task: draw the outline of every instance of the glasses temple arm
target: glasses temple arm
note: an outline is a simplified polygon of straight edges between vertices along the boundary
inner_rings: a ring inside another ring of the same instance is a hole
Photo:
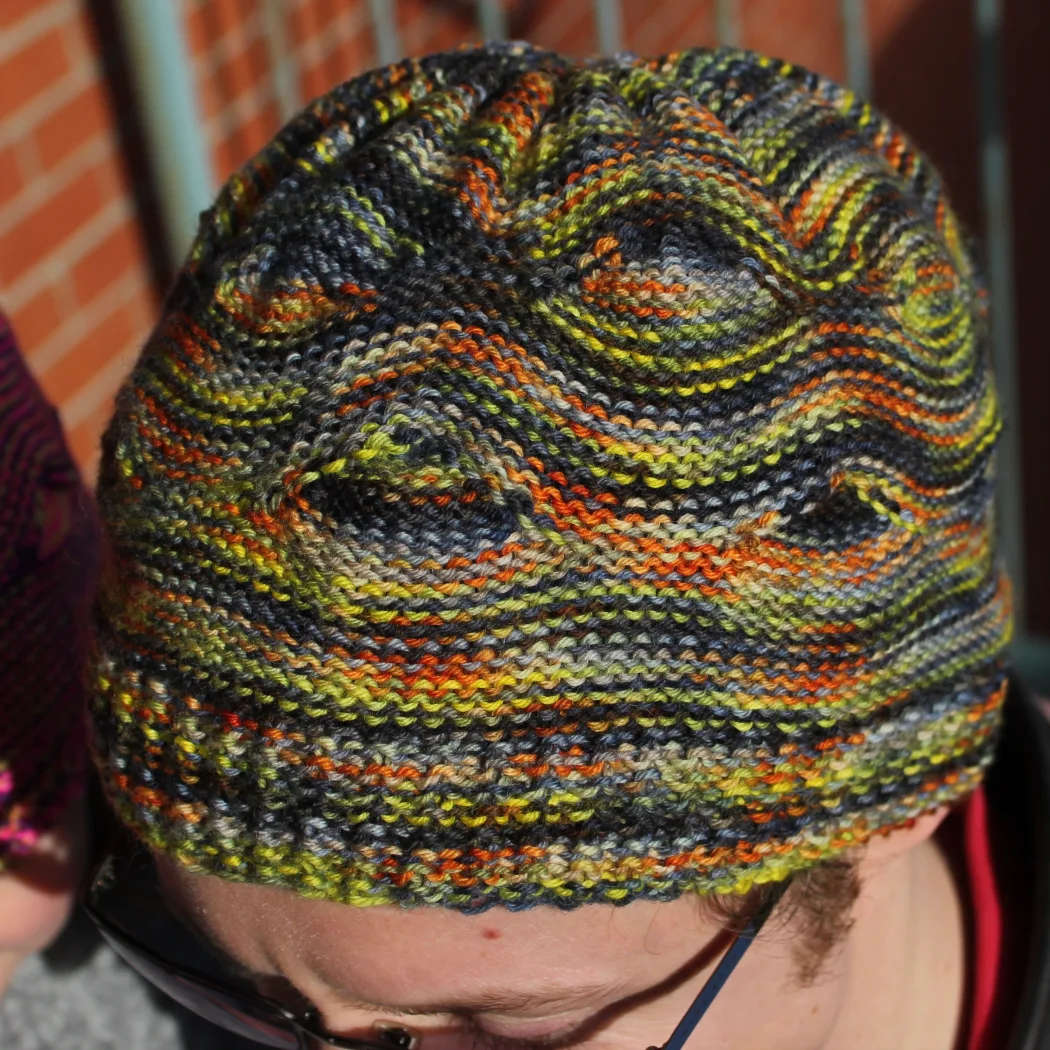
[[[668,1039],[659,1050],[681,1050],[702,1018],[722,989],[785,893],[790,882],[789,878],[780,884],[773,895],[734,938],[732,943]]]

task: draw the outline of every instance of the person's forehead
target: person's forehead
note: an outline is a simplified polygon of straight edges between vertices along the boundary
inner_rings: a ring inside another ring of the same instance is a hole
[[[685,943],[696,949],[710,932],[690,900],[669,903],[640,901],[624,907],[593,905],[566,911],[548,907],[514,911],[496,907],[476,916],[441,908],[356,907],[306,898],[281,888],[241,883],[192,873],[168,859],[158,859],[168,895],[183,901],[197,923],[205,926],[235,957],[257,969],[268,966],[285,971],[294,961],[308,966],[334,987],[350,988],[359,999],[375,1002],[457,1001],[486,988],[520,988],[522,995],[623,985],[663,954],[677,954]]]

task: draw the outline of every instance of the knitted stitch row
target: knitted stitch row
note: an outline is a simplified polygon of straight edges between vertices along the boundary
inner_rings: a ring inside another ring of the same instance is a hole
[[[106,440],[100,499],[114,556],[101,601],[94,709],[99,759],[118,813],[149,845],[201,870],[343,902],[528,907],[738,890],[790,874],[972,791],[992,755],[1004,692],[1010,595],[993,550],[993,450],[998,429],[982,295],[937,173],[898,130],[852,93],[803,70],[737,49],[575,61],[524,45],[503,43],[410,60],[355,78],[314,102],[228,183],[203,225],[163,317],[123,391]]]

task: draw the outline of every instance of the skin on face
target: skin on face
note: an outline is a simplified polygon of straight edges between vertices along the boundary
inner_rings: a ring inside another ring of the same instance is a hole
[[[165,858],[157,858],[168,897],[234,959],[260,975],[260,987],[271,994],[290,987],[321,1010],[328,1029],[338,1035],[369,1037],[376,1023],[388,1022],[420,1034],[425,1050],[454,1050],[474,1046],[569,1044],[618,1050],[645,1050],[666,1040],[729,942],[724,929],[688,896],[672,902],[637,901],[624,907],[590,905],[566,912],[545,906],[517,913],[495,908],[475,917],[437,908],[353,907],[305,898],[281,888],[238,883],[192,872]],[[962,989],[962,915],[943,856],[930,839],[944,812],[869,844],[859,862],[863,889],[850,935],[812,986],[800,987],[792,957],[792,924],[774,919],[748,953],[693,1036],[690,1046],[709,1050],[828,1050],[884,1047],[949,1050],[957,1029]]]

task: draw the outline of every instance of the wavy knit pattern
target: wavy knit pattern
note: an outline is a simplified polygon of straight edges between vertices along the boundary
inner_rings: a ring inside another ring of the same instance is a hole
[[[0,869],[7,854],[31,847],[82,788],[86,762],[83,677],[98,536],[90,502],[67,450],[59,420],[23,363],[5,318],[0,314]]]
[[[985,337],[985,306],[936,171],[891,124],[847,91],[795,67],[733,49],[576,61],[521,45],[487,45],[400,63],[349,81],[315,102],[230,181],[208,214],[163,318],[121,395],[108,435],[100,496],[113,554],[102,601],[94,706],[99,756],[117,810],[148,844],[202,870],[344,902],[526,907],[745,889],[810,865],[973,790],[992,754],[1004,691],[1010,593],[993,554],[992,455],[999,424]]]

